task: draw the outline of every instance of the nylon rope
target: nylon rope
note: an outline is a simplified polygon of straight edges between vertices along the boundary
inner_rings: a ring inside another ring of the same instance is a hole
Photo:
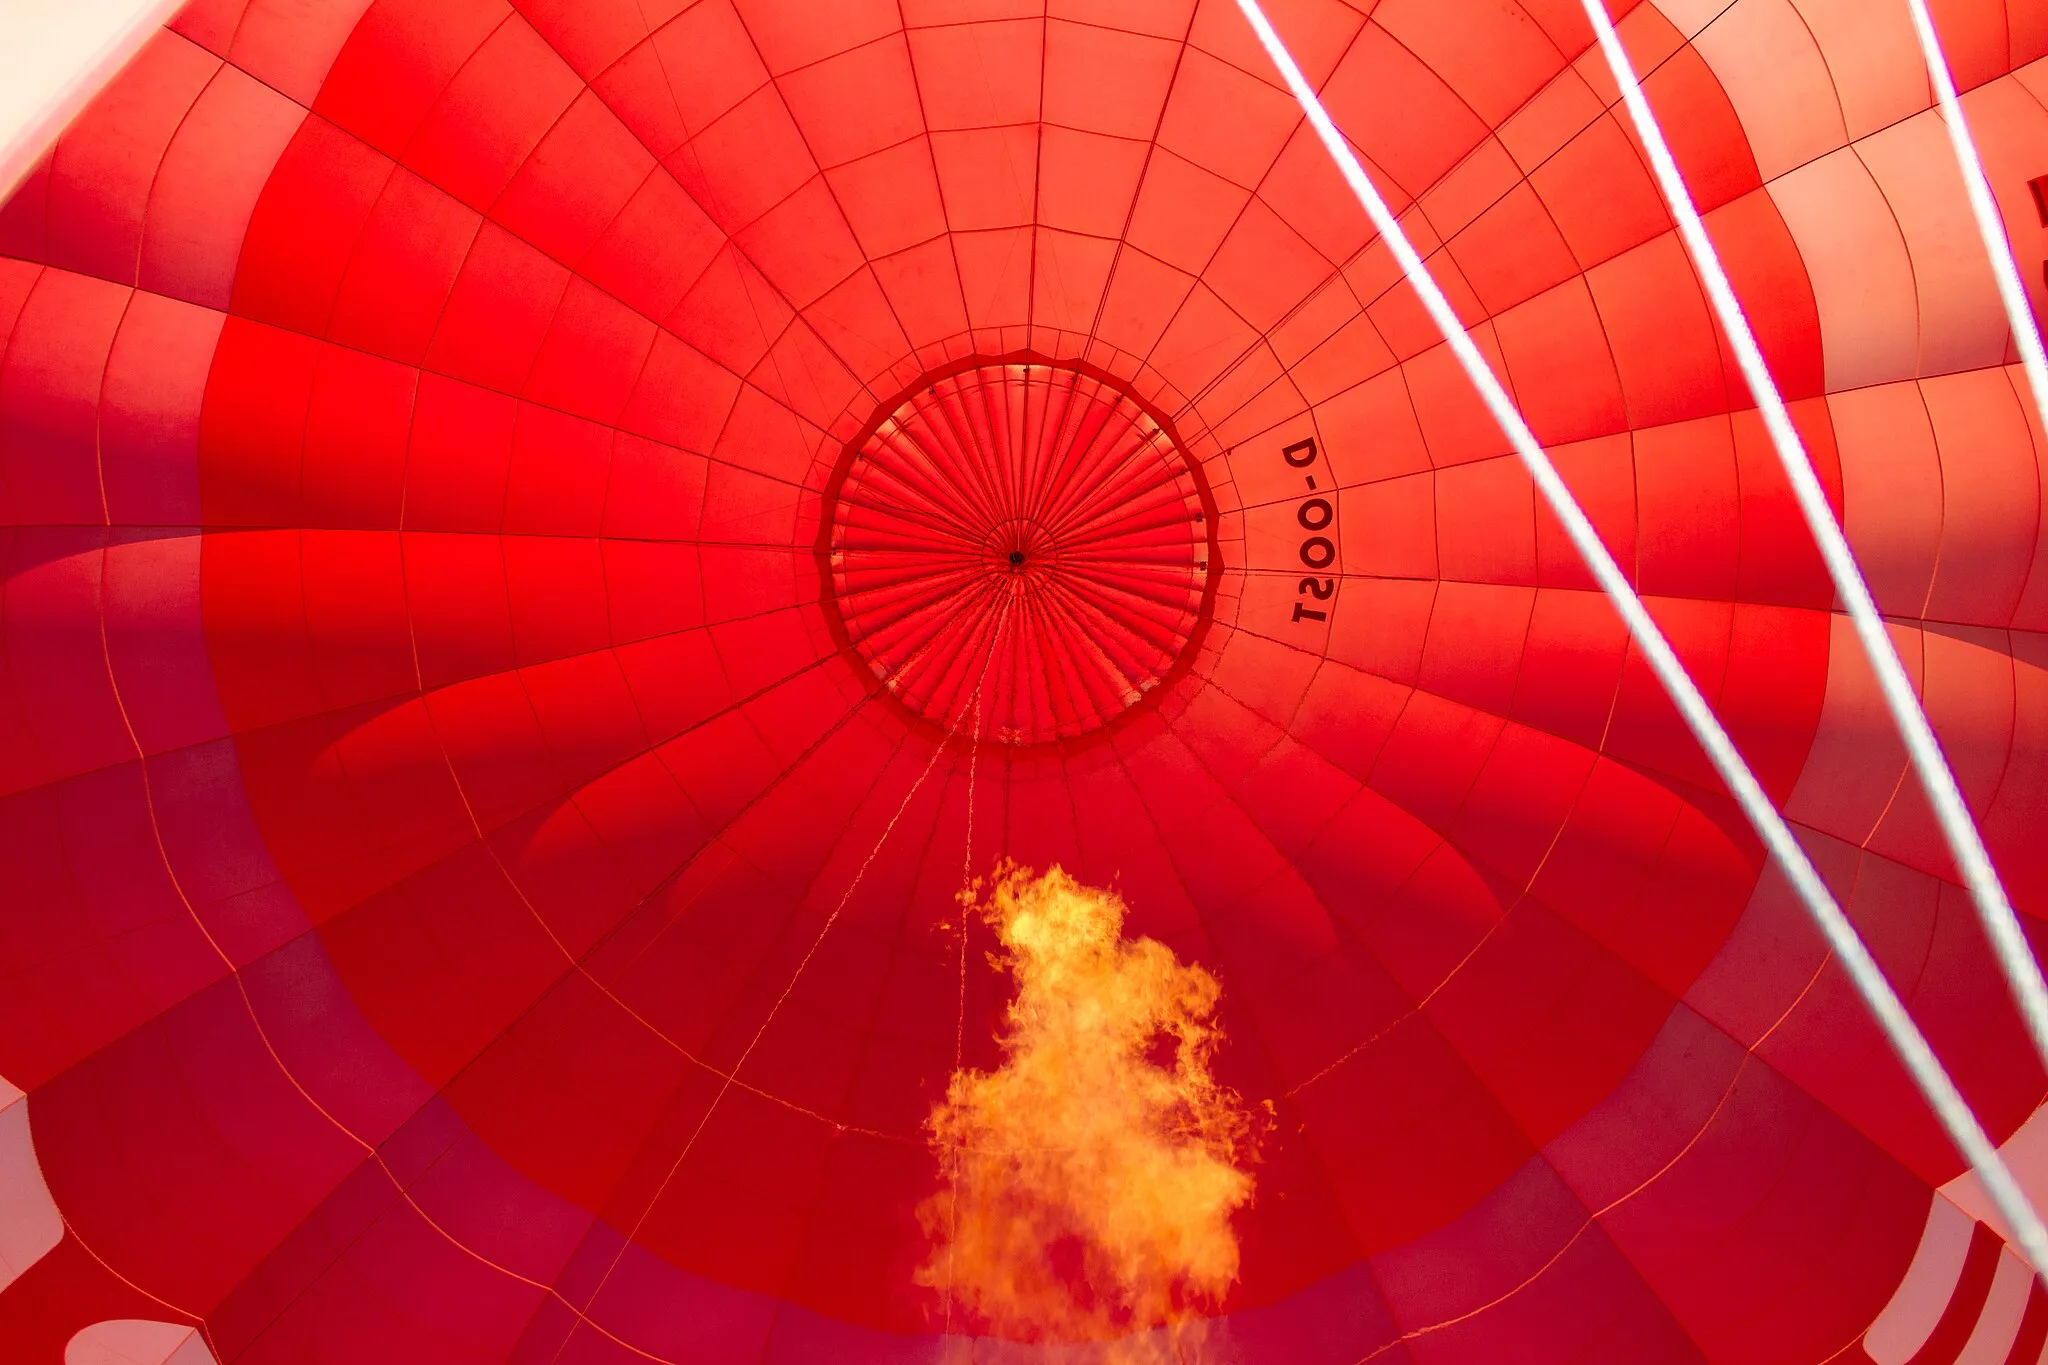
[[[958,904],[961,918],[958,946],[958,969],[955,1043],[953,1075],[958,1076],[964,1064],[964,1034],[970,916],[971,909],[966,900],[972,883],[975,790],[981,734],[981,690],[978,685],[974,699],[969,744],[962,887]],[[958,1198],[957,1185],[961,1154],[957,1143],[949,1158],[952,1188],[948,1204],[949,1235],[945,1278],[943,1338],[951,1340],[954,1330],[955,1267],[958,1230]],[[991,643],[991,659],[995,649]]]
[[[581,1310],[569,1304],[576,1317],[550,1359],[552,1365],[567,1350],[580,1326],[587,1325],[610,1337],[611,1333],[595,1320],[598,1300],[695,1146],[796,987],[868,872],[957,733],[964,711],[933,746],[933,752],[876,839],[774,1002],[722,1082],[649,1200],[623,1238]],[[973,695],[976,708],[994,655],[995,642],[1008,618],[1006,602],[990,635],[989,653],[983,660]],[[892,686],[935,642],[929,641],[896,670],[886,685]]]
[[[1581,1],[1651,162],[1657,180],[1762,415],[1773,444],[1880,685],[1880,689],[2012,991],[2038,1055],[2048,1067],[2048,987],[1942,749],[1813,466],[1636,73],[1601,0]],[[2021,294],[2019,307],[2035,357],[2041,348]],[[1964,146],[1969,141],[1957,111],[1949,126]],[[1981,183],[1980,164],[1973,179],[1966,169],[1966,182]],[[1980,216],[1988,247],[1991,230]]]
[[[2048,1231],[1855,929],[1703,697],[1434,280],[1427,267],[1256,0],[1236,2],[1338,168],[1548,504],[1617,611],[1683,719],[1804,905],[1953,1143],[1970,1164],[2044,1282],[2048,1285]]]
[[[1952,74],[1925,0],[1907,0],[1921,50],[1961,173],[1968,203],[1988,256],[2044,433],[2048,433],[2048,360],[1984,166],[1962,109]]]

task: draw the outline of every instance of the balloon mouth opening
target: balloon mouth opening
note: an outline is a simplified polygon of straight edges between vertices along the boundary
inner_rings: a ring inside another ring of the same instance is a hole
[[[1187,455],[1170,419],[1108,372],[1089,364],[1020,353],[966,358],[928,373],[877,409],[860,433],[846,444],[824,490],[817,553],[823,611],[835,641],[880,696],[919,726],[950,740],[1064,748],[1096,739],[1159,699],[1191,666],[1214,613],[1221,563],[1214,501],[1198,463]]]

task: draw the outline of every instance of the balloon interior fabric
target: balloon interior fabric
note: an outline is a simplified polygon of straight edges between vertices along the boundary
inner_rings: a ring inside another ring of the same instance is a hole
[[[193,0],[101,93],[0,208],[0,1173],[0,1362],[1017,1362],[1102,1356],[949,1316],[929,1286],[930,1119],[955,1072],[993,1069],[1011,982],[959,893],[1009,860],[1118,892],[1128,924],[1219,983],[1215,1082],[1272,1111],[1205,1359],[1302,1362],[2034,1362],[2048,1338],[2045,1296],[1691,740],[1229,0]],[[1583,505],[1996,1139],[2025,1173],[2048,1171],[2044,1078],[1576,0],[1285,0],[1272,16]],[[1903,4],[1882,0],[1650,0],[1612,6],[1635,64],[2030,934],[2048,907],[2048,525],[2033,410]],[[2048,211],[2048,2],[1942,0],[1935,15],[2037,309]]]

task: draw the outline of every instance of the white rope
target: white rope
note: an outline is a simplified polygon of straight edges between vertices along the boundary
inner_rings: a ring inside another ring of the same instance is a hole
[[[1907,0],[1929,75],[1964,182],[1966,196],[1986,251],[2044,430],[2048,430],[2048,360],[1988,178],[1963,113],[1954,81],[1925,0]]]
[[[1601,0],[1581,0],[1647,152],[1665,198],[1743,372],[1801,508],[1880,685],[1881,691],[1992,943],[2038,1053],[2048,1066],[2048,987],[1993,866],[1953,774],[1826,496],[1658,123]]]
[[[2048,987],[1948,763],[1790,415],[1638,77],[1602,0],[1581,0],[1644,148],[1667,204],[1738,361],[1772,441],[1909,754],[1912,764],[1963,877],[2039,1056],[2048,1066]],[[1982,170],[1956,109],[1949,124],[1969,184],[1983,190]],[[2001,230],[1980,213],[1979,224],[1995,262],[2014,269]],[[2015,273],[2011,282],[2026,329],[2022,347],[2038,359],[2041,347]],[[1952,103],[1955,95],[1944,65],[1938,82]],[[1923,29],[1923,41],[1932,41],[1932,29]],[[1921,0],[1908,0],[1922,16]]]
[[[1731,741],[1498,380],[1256,0],[1236,0],[1322,142],[1545,499],[1615,607],[1680,714],[1807,909],[1937,1117],[2016,1234],[2018,1242],[2048,1283],[2048,1234],[1993,1145],[1783,819]]]
[[[2044,431],[2048,431],[2048,358],[1979,154],[1961,107],[1953,78],[1924,0],[1907,1],[1973,214],[2029,384],[2035,411]],[[2038,1051],[2048,1063],[2048,989],[1980,840],[1950,776],[1939,796],[1929,784],[1929,794],[2017,996]],[[1923,771],[1923,785],[1932,781]]]

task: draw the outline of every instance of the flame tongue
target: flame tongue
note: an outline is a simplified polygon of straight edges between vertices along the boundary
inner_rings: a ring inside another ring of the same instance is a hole
[[[979,909],[997,933],[1017,989],[1000,1041],[1006,1061],[994,1072],[958,1071],[927,1125],[948,1186],[920,1210],[935,1250],[917,1279],[983,1320],[998,1335],[1029,1340],[1101,1339],[1175,1326],[1219,1299],[1238,1275],[1238,1245],[1229,1219],[1253,1197],[1250,1162],[1260,1124],[1236,1093],[1213,1079],[1209,1062],[1222,1035],[1212,1019],[1221,991],[1216,978],[1151,939],[1123,940],[1124,904],[1113,893],[1082,886],[1056,866],[1042,876],[1006,867]]]

